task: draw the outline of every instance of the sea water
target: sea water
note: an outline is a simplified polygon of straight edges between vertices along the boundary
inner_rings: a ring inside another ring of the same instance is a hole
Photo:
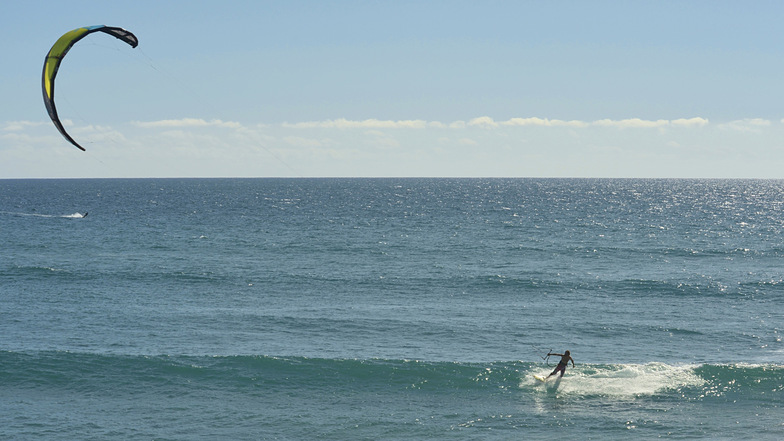
[[[166,440],[261,439],[388,439],[726,439],[783,440],[784,434],[784,181],[720,180],[468,179],[99,179],[91,180],[0,180],[0,439]],[[577,366],[543,384],[532,377],[550,373],[560,357],[545,354],[570,350]]]

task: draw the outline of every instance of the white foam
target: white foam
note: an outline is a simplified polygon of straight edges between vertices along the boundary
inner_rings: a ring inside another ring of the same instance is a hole
[[[648,364],[635,364],[592,366],[580,366],[567,370],[567,374],[556,387],[554,377],[548,381],[547,390],[551,392],[556,388],[559,394],[571,394],[585,396],[598,396],[631,397],[651,395],[670,389],[676,389],[688,386],[698,386],[703,384],[704,380],[693,372],[696,365],[683,365],[677,366],[660,363],[650,363]]]

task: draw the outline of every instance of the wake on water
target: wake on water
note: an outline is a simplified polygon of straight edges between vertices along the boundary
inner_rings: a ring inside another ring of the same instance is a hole
[[[80,219],[86,217],[87,213],[81,214],[83,213],[76,212],[72,214],[55,215],[43,214],[30,213],[14,212],[0,212],[0,214],[12,215],[19,216],[38,217],[43,218],[59,218],[76,219]]]

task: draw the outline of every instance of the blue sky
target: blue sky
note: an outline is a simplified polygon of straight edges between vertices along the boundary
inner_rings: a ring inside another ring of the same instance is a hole
[[[783,2],[663,1],[189,1],[32,1],[2,3],[0,34],[4,56],[0,80],[0,178],[87,177],[291,177],[310,176],[611,177],[781,178],[784,168],[784,88],[779,80],[784,67]],[[54,99],[68,132],[88,150],[82,153],[62,138],[48,119],[41,97],[40,80],[44,56],[60,35],[74,28],[97,24],[124,27],[141,41],[136,50],[104,34],[93,34],[77,44],[62,63]]]

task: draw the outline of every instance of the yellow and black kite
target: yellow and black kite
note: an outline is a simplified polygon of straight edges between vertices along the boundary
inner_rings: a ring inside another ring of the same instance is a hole
[[[85,149],[78,144],[65,130],[57,114],[54,101],[54,83],[61,61],[73,45],[86,36],[95,32],[103,32],[113,36],[125,42],[134,48],[138,46],[138,39],[130,32],[122,28],[99,25],[97,26],[83,27],[75,29],[66,33],[57,40],[48,53],[44,63],[42,77],[42,89],[44,102],[50,117],[57,128],[63,136],[75,146],[84,151]]]

